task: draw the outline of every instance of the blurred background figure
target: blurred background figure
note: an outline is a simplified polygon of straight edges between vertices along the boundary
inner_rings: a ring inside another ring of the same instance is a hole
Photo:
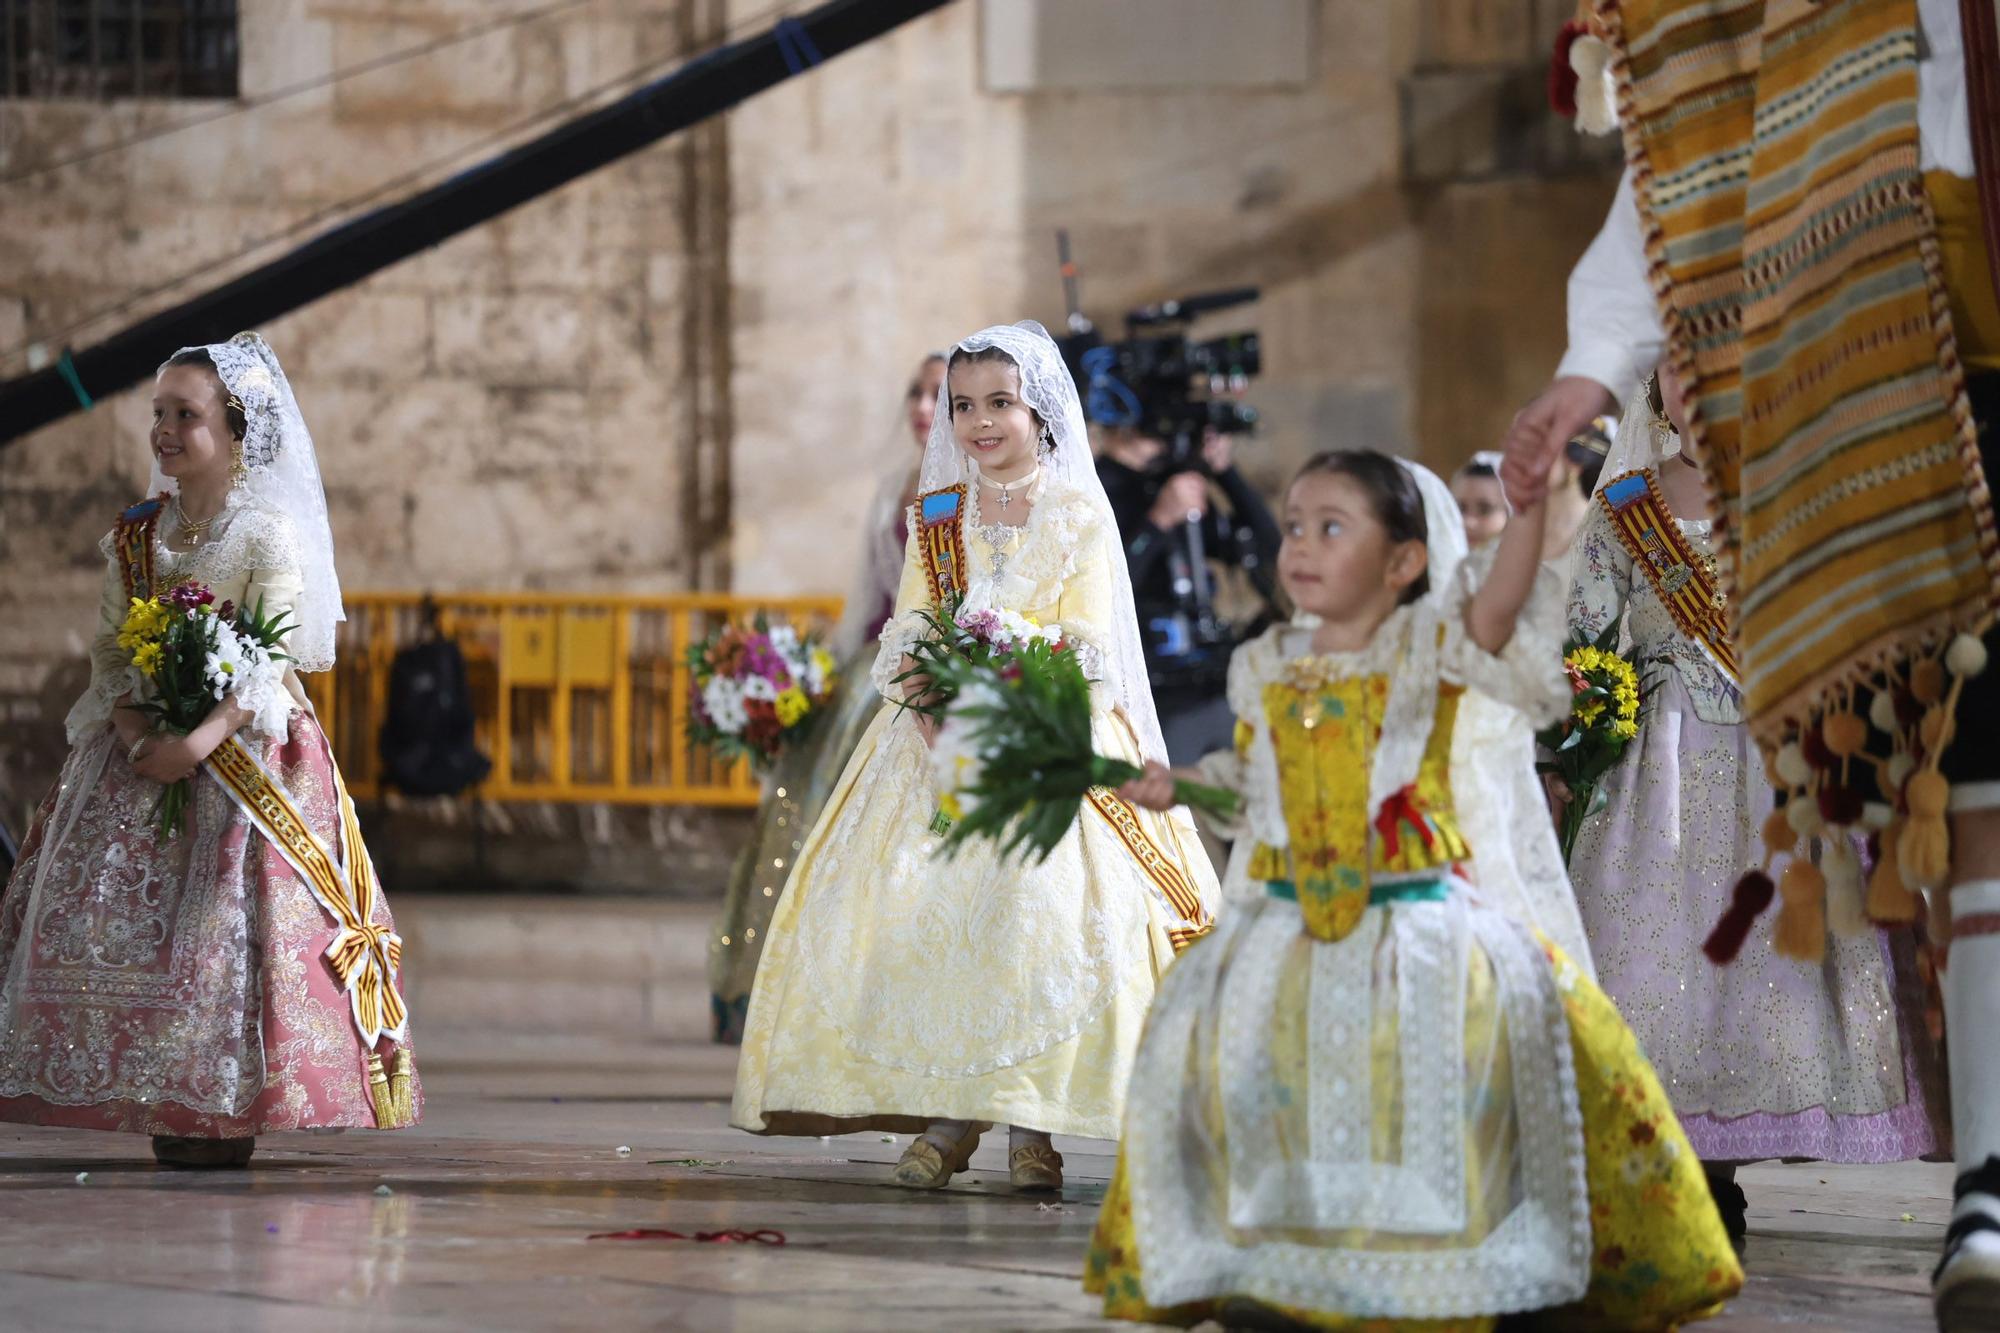
[[[1232,727],[1224,693],[1228,657],[1244,631],[1222,614],[1215,565],[1232,567],[1249,575],[1260,593],[1280,540],[1276,524],[1262,497],[1234,466],[1232,436],[1208,430],[1198,457],[1179,471],[1167,442],[1124,426],[1105,433],[1097,467],[1119,522],[1148,654],[1149,671],[1169,751],[1176,763],[1189,763],[1230,744]],[[1267,612],[1259,610],[1249,624],[1261,626]]]
[[[1478,452],[1453,475],[1450,488],[1462,516],[1469,545],[1475,550],[1498,538],[1508,522],[1509,510],[1498,475],[1499,455],[1491,451]]]
[[[1106,344],[1075,307],[1074,267],[1064,260],[1072,335],[1063,346],[1096,432],[1099,474],[1119,525],[1133,587],[1152,687],[1172,763],[1189,764],[1232,743],[1233,723],[1224,695],[1228,662],[1234,647],[1280,612],[1273,567],[1281,537],[1269,506],[1236,467],[1235,444],[1255,431],[1258,414],[1240,400],[1262,368],[1261,340],[1253,330],[1197,341],[1188,336],[1193,319],[1256,300],[1256,289],[1218,291],[1133,310],[1126,315],[1126,339]],[[1224,568],[1239,572],[1249,589],[1225,589],[1216,576]]]

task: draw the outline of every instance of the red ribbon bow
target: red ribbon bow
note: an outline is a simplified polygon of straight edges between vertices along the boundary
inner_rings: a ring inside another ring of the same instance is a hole
[[[1382,845],[1385,859],[1399,855],[1400,842],[1398,825],[1406,823],[1412,827],[1427,850],[1435,851],[1437,843],[1435,834],[1422,814],[1414,784],[1404,787],[1384,800],[1375,819],[1375,828]]]

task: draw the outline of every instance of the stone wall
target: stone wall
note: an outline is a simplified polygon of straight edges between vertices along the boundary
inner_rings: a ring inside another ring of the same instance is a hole
[[[727,192],[690,189],[717,172],[718,128],[642,152],[265,327],[297,390],[322,459],[343,580],[349,588],[678,590],[709,574],[726,516],[704,516],[688,484],[719,444],[714,327],[726,299],[722,243],[701,204]],[[500,129],[647,65],[663,70],[713,16],[683,5],[625,0],[576,8],[82,164],[0,189],[0,375],[24,371],[23,341],[85,343],[284,251],[278,244],[236,259],[251,243],[311,218],[344,216],[341,205],[431,162],[425,185],[496,150],[476,146]],[[140,387],[7,447],[0,484],[0,694],[11,718],[1,751],[42,772],[61,737],[42,686],[58,660],[78,654],[92,626],[101,563],[94,546],[117,509],[144,489],[147,391]],[[383,1],[255,0],[242,6],[242,94],[251,98],[493,19],[485,0],[434,0],[420,7]],[[229,109],[213,103],[8,103],[0,117],[0,174],[13,174],[152,129]],[[64,333],[80,317],[184,272],[197,278],[114,318]]]
[[[839,586],[820,553],[855,540],[805,516],[856,513],[869,486],[859,462],[880,456],[906,366],[921,349],[993,320],[1032,316],[1057,329],[1063,315],[1054,233],[1069,230],[1087,313],[1114,338],[1127,308],[1207,289],[1255,284],[1263,299],[1199,324],[1201,337],[1245,326],[1262,331],[1266,372],[1251,395],[1264,427],[1239,453],[1248,472],[1274,490],[1316,448],[1373,444],[1448,468],[1493,442],[1562,353],[1563,277],[1598,225],[1612,188],[1617,143],[1581,140],[1542,103],[1546,51],[1569,7],[1550,0],[1319,0],[1309,77],[1300,84],[1245,89],[1225,70],[1214,87],[1078,89],[1073,59],[1056,74],[1061,90],[994,95],[982,88],[979,10],[961,3],[743,108],[732,117],[736,572],[747,586],[832,590]],[[1231,11],[1252,23],[1256,5]]]

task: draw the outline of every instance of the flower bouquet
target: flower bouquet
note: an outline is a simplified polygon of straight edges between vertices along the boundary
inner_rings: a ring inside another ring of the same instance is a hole
[[[1594,640],[1573,639],[1563,659],[1573,690],[1569,717],[1537,733],[1538,745],[1552,756],[1538,763],[1538,770],[1556,775],[1571,793],[1558,822],[1563,857],[1568,863],[1584,821],[1605,808],[1609,798],[1601,788],[1601,780],[1622,755],[1628,742],[1636,735],[1640,699],[1638,671],[1634,663],[1615,652],[1618,628],[1615,621]]]
[[[209,587],[191,582],[179,584],[158,597],[132,599],[116,641],[144,683],[134,707],[152,719],[156,730],[185,736],[205,721],[217,704],[233,694],[248,696],[279,677],[278,665],[288,659],[279,647],[291,627],[280,617],[265,616],[261,599],[255,609],[239,609],[227,601],[217,604]],[[160,836],[173,837],[182,829],[192,796],[192,779],[186,777],[165,786],[153,813]]]
[[[920,677],[929,680],[929,690],[919,699],[900,699],[899,707],[943,720],[956,694],[966,680],[968,667],[997,672],[1019,653],[1037,644],[1053,653],[1073,654],[1076,646],[1065,639],[1060,626],[1046,626],[1012,611],[969,607],[955,600],[945,614],[927,609],[919,612],[928,630],[907,651],[916,665],[892,679],[896,686]]]
[[[839,682],[835,660],[814,635],[802,635],[790,625],[771,626],[761,614],[750,628],[727,623],[688,649],[687,659],[692,678],[689,738],[731,759],[742,758],[763,769],[826,708]]]
[[[1078,818],[1083,800],[1094,787],[1116,787],[1143,774],[1137,765],[1096,754],[1092,745],[1090,685],[1078,656],[1058,635],[1018,641],[1003,656],[943,658],[932,666],[933,680],[949,700],[930,755],[943,813],[950,821],[945,846],[954,851],[971,837],[999,840],[1004,855],[1026,846],[1044,861]],[[1219,815],[1233,815],[1239,798],[1229,790],[1176,781],[1175,800]]]

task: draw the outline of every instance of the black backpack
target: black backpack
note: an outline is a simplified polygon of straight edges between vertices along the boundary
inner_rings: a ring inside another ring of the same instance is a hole
[[[463,655],[454,641],[439,636],[400,650],[392,663],[386,717],[378,740],[384,780],[405,793],[420,796],[455,795],[481,782],[491,770],[491,763],[474,744],[474,718]]]

